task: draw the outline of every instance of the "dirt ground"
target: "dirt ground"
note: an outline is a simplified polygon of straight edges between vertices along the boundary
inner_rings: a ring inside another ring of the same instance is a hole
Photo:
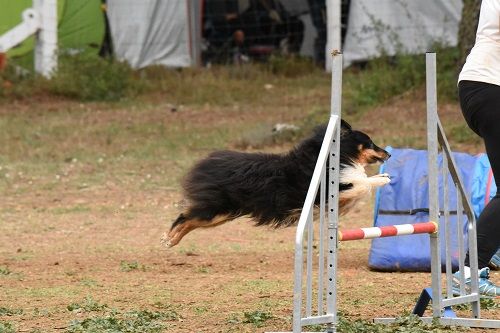
[[[0,320],[12,322],[19,332],[59,332],[68,328],[70,322],[99,314],[67,310],[69,304],[81,302],[87,297],[120,311],[139,309],[168,309],[173,316],[164,322],[167,332],[248,332],[285,331],[291,329],[293,274],[293,255],[295,228],[281,229],[255,228],[248,219],[240,219],[220,227],[192,232],[176,247],[167,250],[160,245],[160,238],[181,210],[182,200],[178,187],[138,187],[133,190],[124,182],[104,179],[100,184],[86,187],[59,186],[54,189],[36,188],[32,191],[17,191],[12,187],[0,196],[0,267],[4,268],[0,281],[0,307],[12,309],[14,313],[0,315]],[[421,290],[430,285],[430,273],[386,273],[370,271],[367,266],[370,241],[342,243],[339,252],[339,312],[350,320],[395,316],[411,311]],[[372,226],[373,198],[367,198],[354,212],[341,220],[342,227]],[[361,127],[371,129],[379,123],[384,111],[400,117],[394,108],[421,110],[422,105],[409,105],[408,101],[378,109],[360,122]],[[258,311],[270,313],[271,318],[258,325],[244,315]],[[499,306],[482,311],[485,318],[500,318]],[[492,280],[500,283],[500,274],[493,271]],[[422,129],[417,129],[414,136],[422,135]],[[391,129],[387,127],[385,134],[389,137]]]

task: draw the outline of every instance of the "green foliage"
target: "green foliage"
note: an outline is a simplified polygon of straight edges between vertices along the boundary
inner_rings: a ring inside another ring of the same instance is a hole
[[[321,69],[316,66],[311,59],[304,57],[294,55],[284,56],[274,55],[269,58],[267,62],[263,64],[263,68],[268,71],[275,75],[278,75],[290,78],[294,78],[306,75],[320,71]]]
[[[254,311],[252,312],[244,312],[244,319],[243,323],[250,323],[256,326],[256,327],[260,327],[263,326],[264,322],[268,320],[273,318],[273,316],[270,312],[264,311]]]
[[[480,301],[480,308],[483,310],[489,310],[500,309],[500,303],[499,303],[493,298],[481,298]],[[470,303],[465,303],[467,304],[462,304],[454,306],[453,307],[454,309],[459,310],[471,310],[471,306]]]
[[[452,327],[443,326],[438,323],[427,324],[423,322],[415,315],[407,315],[396,319],[394,323],[388,325],[382,324],[378,324],[362,320],[349,321],[341,317],[339,318],[338,329],[339,332],[348,333],[434,333],[457,332],[463,331],[463,329]]]
[[[293,85],[303,89],[313,88],[323,84],[328,84],[328,76],[309,59],[297,56],[271,56],[267,62],[260,64],[248,64],[241,66],[215,66],[211,68],[174,70],[159,66],[153,66],[134,72],[126,63],[111,59],[105,59],[90,53],[81,53],[76,55],[62,54],[59,59],[59,67],[50,81],[35,75],[13,64],[8,66],[0,75],[0,97],[25,97],[36,94],[47,93],[83,101],[114,101],[124,98],[134,96],[141,92],[155,93],[160,92],[167,98],[175,103],[216,104],[252,103],[259,102],[264,98],[271,98],[289,85]],[[410,55],[404,52],[400,52],[395,56],[384,55],[379,58],[368,61],[364,66],[354,66],[344,71],[344,101],[346,113],[356,113],[360,108],[373,106],[384,102],[392,97],[422,86],[425,80],[425,55]],[[438,92],[440,99],[456,99],[456,64],[459,56],[457,48],[446,48],[437,44],[434,49],[437,53]]]
[[[6,266],[0,266],[0,275],[5,275],[3,276],[10,275],[12,273],[8,267]]]
[[[357,320],[351,321],[340,315],[337,327],[337,332],[350,333],[435,333],[458,332],[464,332],[462,328],[443,326],[436,322],[431,324],[427,324],[423,322],[415,315],[404,315],[404,316],[397,318],[395,322],[390,324],[378,324],[364,320]],[[326,331],[326,325],[310,325],[305,327],[308,331]]]
[[[140,270],[145,271],[145,266],[140,264],[136,261],[132,261],[130,262],[122,260],[120,263],[120,269],[125,272],[128,272],[136,270]]]
[[[179,320],[180,316],[175,309],[173,305],[166,303],[166,304],[159,302],[157,302],[152,305],[157,309],[162,311],[160,311],[165,320],[170,321]]]
[[[171,315],[156,311],[141,310],[139,311],[132,311],[122,314],[114,312],[106,316],[89,318],[82,320],[76,320],[71,322],[67,330],[70,333],[113,333],[117,332],[126,333],[148,333],[165,332],[166,325],[161,321],[167,321],[177,319],[178,317],[172,318]]]
[[[16,330],[13,325],[9,322],[6,322],[0,321],[0,333],[15,333],[16,331]]]
[[[35,92],[40,90],[46,84],[46,80],[40,77],[35,76],[32,73],[17,66],[16,61],[9,60],[8,64],[4,70],[0,72],[0,98],[20,98],[32,96]]]
[[[71,304],[67,306],[68,311],[77,312],[97,312],[102,311],[107,309],[109,307],[105,304],[100,304],[96,301],[90,296],[87,296],[83,302],[81,303],[71,303]]]
[[[352,114],[358,112],[359,107],[368,107],[383,103],[393,97],[423,86],[425,82],[426,69],[424,55],[412,55],[404,53],[400,53],[393,57],[385,56],[367,62],[364,68],[354,67],[347,70],[344,76],[344,91],[346,112]],[[457,48],[446,48],[436,45],[435,49],[437,60],[437,87],[440,100],[456,99],[456,85],[457,81],[456,64],[458,56]]]
[[[480,303],[481,309],[486,310],[500,309],[500,303],[496,301],[492,298],[482,298],[481,300],[480,298]]]
[[[0,307],[0,316],[8,316],[19,315],[23,313],[23,310],[21,309],[15,309],[3,307]]]
[[[58,95],[84,101],[100,100],[101,101],[115,101],[132,94],[140,89],[140,85],[133,79],[133,71],[127,63],[113,59],[106,59],[90,53],[82,53],[75,55],[62,55],[59,59],[59,63],[58,68],[49,82],[49,91]]]

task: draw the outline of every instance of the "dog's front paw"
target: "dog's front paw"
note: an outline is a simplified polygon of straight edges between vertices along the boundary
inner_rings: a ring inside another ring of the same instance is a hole
[[[378,174],[371,177],[385,177],[390,179],[390,175],[386,173],[382,173],[384,174]]]
[[[381,174],[378,174],[371,177],[371,178],[375,180],[375,186],[383,186],[389,184],[391,181],[389,174],[385,173]]]

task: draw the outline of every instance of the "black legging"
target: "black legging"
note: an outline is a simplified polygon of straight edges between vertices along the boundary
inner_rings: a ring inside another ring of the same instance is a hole
[[[497,250],[500,245],[500,130],[500,86],[481,82],[471,81],[461,81],[459,84],[459,94],[461,107],[463,115],[469,127],[484,140],[487,155],[489,159],[497,188],[497,194],[486,206],[479,217],[477,223],[478,265],[479,269],[487,267],[490,260]],[[469,257],[467,253],[465,264],[469,266]]]

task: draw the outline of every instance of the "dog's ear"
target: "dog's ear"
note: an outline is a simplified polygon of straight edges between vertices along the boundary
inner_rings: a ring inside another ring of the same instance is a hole
[[[352,132],[352,128],[350,124],[348,124],[345,120],[341,119],[341,129],[340,136],[342,137],[351,133]]]

